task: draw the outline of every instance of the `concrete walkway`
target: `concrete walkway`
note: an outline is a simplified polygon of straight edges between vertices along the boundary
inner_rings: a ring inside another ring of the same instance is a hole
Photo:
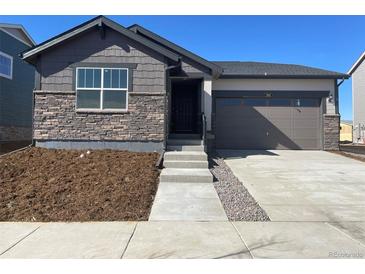
[[[332,153],[321,151],[296,151],[270,150],[268,151],[219,151],[220,155],[224,157],[227,164],[259,204],[267,213],[272,221],[321,221],[332,222],[365,221],[365,163]]]
[[[164,163],[164,168],[161,173],[159,186],[151,211],[149,221],[156,221],[166,220],[175,221],[223,221],[228,220],[217,193],[213,185],[213,177],[208,168],[207,154],[204,152],[204,148],[200,140],[194,139],[190,140],[186,139],[181,140],[177,139],[169,140],[169,152],[165,152]]]
[[[160,221],[158,222],[138,222],[60,223],[0,223],[0,258],[168,258],[313,258],[365,258],[365,222],[330,223],[326,222],[233,222],[186,222]]]

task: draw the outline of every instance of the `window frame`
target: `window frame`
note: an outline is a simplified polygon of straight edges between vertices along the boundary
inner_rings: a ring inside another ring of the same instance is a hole
[[[5,53],[5,52],[0,51],[0,55],[4,56],[5,57],[10,59],[10,76],[6,74],[4,74],[0,72],[0,76],[1,76],[7,79],[12,80],[13,78],[13,56],[10,55]]]
[[[76,66],[75,80],[76,102],[76,111],[83,112],[127,112],[128,110],[128,106],[129,84],[129,68],[121,67],[100,67],[82,66],[78,66],[77,68]],[[100,88],[89,88],[85,87],[81,88],[78,87],[78,73],[79,69],[100,69],[101,73],[101,83]],[[79,90],[93,90],[100,91],[100,108],[79,108],[78,105],[77,98],[77,94]],[[104,88],[104,70],[125,70],[127,74],[126,77],[126,88]],[[125,91],[126,93],[126,107],[124,108],[103,108],[103,96],[104,90],[106,91],[110,90],[117,91]]]

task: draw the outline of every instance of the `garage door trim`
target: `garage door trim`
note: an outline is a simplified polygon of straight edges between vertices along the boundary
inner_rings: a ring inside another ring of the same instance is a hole
[[[297,98],[298,96],[301,98],[319,98],[328,97],[331,91],[320,91],[290,90],[283,90],[267,91],[257,90],[259,91],[249,90],[213,90],[212,92],[214,100],[216,96],[217,97],[254,97],[261,97],[266,98],[269,93],[272,98],[278,97],[293,98]]]
[[[212,93],[212,132],[215,137],[216,135],[216,98],[248,98],[252,97],[259,98],[296,98],[316,98],[320,99],[319,112],[319,147],[323,150],[324,141],[323,140],[323,113],[325,113],[325,97],[329,97],[330,91],[307,91],[303,90],[297,91],[280,90],[270,91],[256,91],[248,90],[250,91],[234,90],[213,90]]]

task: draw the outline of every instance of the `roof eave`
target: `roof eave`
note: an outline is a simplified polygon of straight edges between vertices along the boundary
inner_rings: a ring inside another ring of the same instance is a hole
[[[136,41],[156,51],[165,56],[173,61],[178,62],[180,57],[176,54],[158,45],[153,43],[146,39],[139,36],[131,31],[108,19],[102,16],[99,16],[68,31],[61,34],[31,49],[21,53],[21,57],[26,61],[31,62],[33,58],[42,52],[50,48],[66,41],[82,33],[87,30],[99,25],[99,26],[103,24]]]
[[[348,72],[349,75],[351,76],[356,70],[358,68],[365,58],[365,50],[353,65]]]
[[[346,74],[332,75],[265,75],[259,74],[255,75],[239,74],[221,74],[219,78],[222,79],[347,79],[351,76]]]
[[[223,68],[218,65],[211,62],[185,49],[150,31],[142,27],[137,24],[132,25],[127,28],[135,33],[139,32],[143,35],[144,35],[158,42],[159,43],[164,45],[178,52],[182,55],[184,55],[189,58],[196,62],[201,64],[206,67],[210,69],[213,77],[217,78],[222,74],[223,70]]]
[[[33,47],[34,45],[35,47],[36,43],[24,27],[23,25],[19,24],[9,24],[3,23],[5,24],[0,24],[0,27],[13,28],[20,29],[22,31],[32,44]]]

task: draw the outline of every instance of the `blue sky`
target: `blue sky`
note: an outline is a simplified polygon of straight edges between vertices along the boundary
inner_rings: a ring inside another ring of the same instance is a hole
[[[365,16],[108,16],[112,19],[125,26],[137,23],[209,60],[228,60],[272,62],[302,64],[346,73],[365,49],[365,37],[362,32],[365,25]],[[0,16],[0,23],[20,23],[26,28],[35,41],[39,43],[93,17],[94,16]],[[343,119],[352,120],[351,80],[347,80],[340,88],[340,111]]]

